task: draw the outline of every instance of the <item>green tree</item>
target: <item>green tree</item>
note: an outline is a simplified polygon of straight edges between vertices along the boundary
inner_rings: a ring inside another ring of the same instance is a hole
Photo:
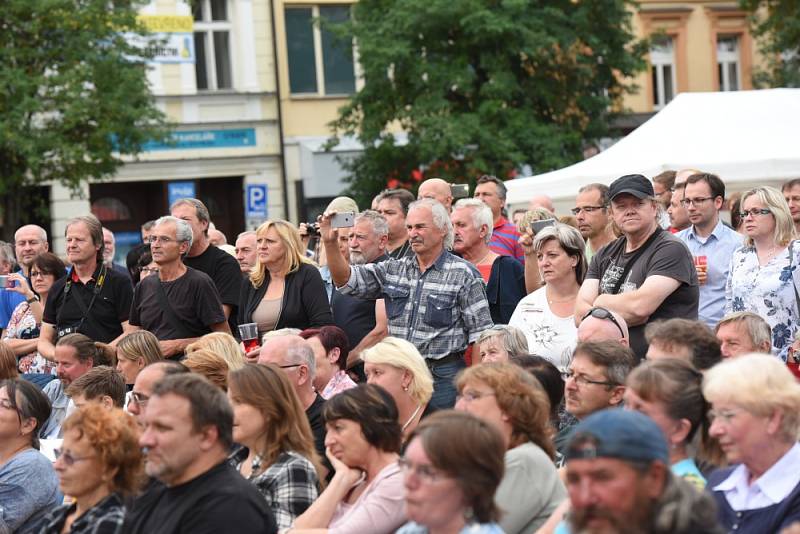
[[[459,183],[474,179],[485,172],[509,179],[526,165],[535,173],[577,162],[587,144],[607,134],[613,110],[620,110],[622,96],[633,89],[626,81],[644,67],[645,42],[636,41],[631,29],[630,2],[624,0],[363,0],[355,4],[352,21],[336,29],[345,40],[355,41],[365,82],[332,124],[334,141],[343,134],[356,135],[366,147],[360,157],[345,163],[351,175],[350,193],[365,203],[385,185],[413,188],[419,180],[436,175]],[[400,129],[407,133],[408,144],[401,144],[391,132]]]
[[[130,0],[4,0],[0,15],[0,193],[3,199],[3,233],[7,240],[18,225],[31,219],[31,197],[38,190],[30,187],[53,180],[77,190],[83,180],[109,178],[122,163],[121,156],[138,154],[146,141],[165,138],[167,130],[163,115],[155,106],[146,81],[146,67],[141,52],[129,42],[129,35],[146,35],[146,31],[136,20],[138,2]]]
[[[753,80],[755,85],[759,87],[800,87],[800,0],[740,0],[740,6],[751,13],[750,19],[754,34],[766,59],[766,68],[755,73]]]

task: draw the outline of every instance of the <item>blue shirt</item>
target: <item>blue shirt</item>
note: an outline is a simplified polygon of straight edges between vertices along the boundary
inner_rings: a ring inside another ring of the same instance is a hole
[[[14,310],[20,303],[26,300],[24,295],[4,288],[0,288],[0,328],[4,329],[6,328]],[[23,270],[19,270],[17,273],[24,276]],[[18,285],[18,282],[13,282],[17,285]]]
[[[725,286],[732,256],[735,251],[743,245],[743,236],[718,221],[712,233],[706,239],[696,234],[694,225],[676,234],[687,246],[692,256],[707,256],[707,279],[705,284],[699,285],[699,296],[698,319],[713,329],[725,314]]]

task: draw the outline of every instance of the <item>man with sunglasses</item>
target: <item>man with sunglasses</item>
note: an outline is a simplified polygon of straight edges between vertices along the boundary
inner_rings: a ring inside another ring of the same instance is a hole
[[[652,183],[642,175],[626,175],[611,183],[608,196],[614,221],[623,235],[605,247],[594,256],[578,295],[575,312],[576,322],[594,307],[602,307],[619,313],[625,320],[630,330],[630,345],[639,359],[643,358],[648,350],[643,327],[650,321],[675,317],[697,319],[698,295],[697,275],[690,253],[682,241],[661,229],[658,223],[658,210]]]
[[[698,173],[690,176],[686,179],[684,192],[680,200],[688,213],[691,226],[675,235],[687,245],[692,255],[698,272],[699,292],[698,318],[710,328],[714,328],[724,315],[725,307],[725,289],[732,253],[743,245],[742,236],[722,223],[719,214],[725,200],[725,186],[722,180],[714,174]]]
[[[594,307],[587,312],[581,320],[577,332],[577,337],[579,342],[592,341],[615,341],[626,347],[630,346],[629,334],[628,327],[623,317],[617,313],[601,307]]]

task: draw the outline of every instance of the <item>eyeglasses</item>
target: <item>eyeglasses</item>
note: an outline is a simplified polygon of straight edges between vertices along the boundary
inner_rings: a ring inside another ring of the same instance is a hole
[[[150,237],[150,243],[157,243],[168,244],[176,241],[176,239],[166,236],[160,236],[154,235]]]
[[[4,399],[0,400],[0,408],[13,411],[18,412],[18,408],[13,405],[9,399]]]
[[[732,409],[722,410],[715,410],[713,409],[708,411],[708,418],[710,422],[712,422],[718,419],[721,422],[728,425],[739,412],[740,411]]]
[[[73,456],[71,453],[63,451],[64,450],[60,448],[55,448],[54,453],[56,459],[61,459],[66,466],[72,466],[75,462],[87,460],[92,459],[96,457],[96,455],[92,455],[88,456],[80,457]]]
[[[612,313],[608,310],[604,308],[600,307],[591,308],[582,318],[581,322],[590,316],[603,320],[610,320],[618,329],[622,337],[625,338],[626,337],[623,329]]]
[[[585,206],[583,207],[577,207],[570,209],[571,213],[576,216],[582,212],[591,213],[597,210],[604,209],[607,207],[605,206]]]
[[[403,472],[404,476],[407,476],[413,472],[423,483],[433,483],[443,478],[443,475],[435,470],[436,469],[429,465],[415,465],[406,458],[402,457],[398,459],[398,465]]]
[[[749,210],[740,211],[739,215],[741,219],[745,219],[749,214],[753,217],[761,216],[765,216],[770,214],[773,212],[769,209],[765,208],[752,208]]]
[[[135,392],[131,392],[131,398],[132,402],[136,403],[138,406],[143,407],[146,405],[149,400],[150,396],[134,391]]]
[[[305,364],[301,364],[300,363],[296,364],[292,364],[282,365],[277,366],[282,369],[286,369],[296,367],[298,367]]]
[[[717,197],[698,197],[696,198],[687,198],[680,201],[680,202],[684,207],[688,207],[690,205],[699,206],[710,200],[711,200]]]
[[[457,396],[457,399],[462,399],[468,402],[472,402],[480,399],[486,397],[494,396],[495,394],[491,392],[482,392],[471,390],[466,390]]]
[[[45,276],[53,274],[53,273],[45,271],[39,271],[31,270],[30,273],[30,278],[32,279],[38,277],[45,277]]]
[[[589,385],[614,386],[619,385],[614,382],[606,381],[599,381],[590,379],[584,375],[577,375],[571,370],[566,371],[561,373],[562,378],[565,382],[570,379],[574,379],[577,385],[583,387]]]

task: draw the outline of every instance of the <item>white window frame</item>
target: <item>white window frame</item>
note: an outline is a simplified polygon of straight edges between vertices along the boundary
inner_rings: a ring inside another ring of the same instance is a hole
[[[654,42],[649,52],[651,68],[655,70],[656,78],[655,86],[653,88],[653,102],[655,110],[660,110],[669,102],[666,98],[666,86],[664,82],[664,76],[665,67],[669,66],[671,71],[670,77],[672,86],[672,94],[670,100],[675,97],[677,92],[675,50],[675,38],[671,36],[667,36],[661,43]],[[668,46],[664,45],[664,41],[668,42]]]
[[[234,58],[236,55],[234,51],[235,41],[233,37],[232,9],[234,2],[226,1],[226,21],[212,21],[211,0],[196,0],[200,7],[203,20],[194,20],[194,34],[202,33],[205,46],[205,57],[207,81],[207,88],[197,90],[202,92],[231,91],[236,87]],[[227,58],[230,69],[231,87],[217,88],[216,56],[213,33],[217,31],[228,31],[228,45],[229,57]]]
[[[292,98],[315,97],[349,97],[352,93],[325,93],[325,80],[323,50],[322,39],[322,31],[319,23],[312,22],[313,47],[315,56],[314,63],[316,72],[317,90],[315,93],[308,92],[298,93],[290,93]],[[306,9],[311,8],[312,12],[312,21],[316,21],[320,20],[320,5],[316,4],[312,5],[300,4],[288,4],[284,6],[284,11],[291,9]],[[352,53],[354,84],[354,91],[358,91],[359,87],[359,73],[358,69],[356,45],[354,41],[352,48]],[[339,4],[325,4],[333,6],[349,6],[352,12],[353,4],[345,2]],[[286,38],[287,40],[286,45],[288,51],[288,41],[289,37],[287,33]],[[288,66],[288,56],[287,58],[287,68]]]
[[[741,89],[741,40],[739,35],[726,35],[722,34],[717,36],[717,71],[719,78],[719,91],[735,91]],[[721,49],[721,42],[731,40],[734,42],[735,46],[733,51]],[[729,67],[734,64],[736,73],[735,88],[732,85],[729,73]]]

